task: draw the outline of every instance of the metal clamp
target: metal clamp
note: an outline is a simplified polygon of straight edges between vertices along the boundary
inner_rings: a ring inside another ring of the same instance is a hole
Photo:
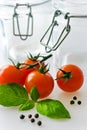
[[[54,19],[57,17],[63,14],[62,13],[60,10],[56,10],[53,17],[51,25],[49,27],[41,39],[40,42],[44,47],[45,45],[45,51],[48,53],[52,51],[55,51],[61,44],[67,36],[69,33],[71,29],[71,27],[69,23],[70,23],[70,17],[68,17],[68,12],[66,15],[65,19],[67,19],[67,24],[63,29],[60,34],[60,35],[57,40],[56,42],[52,47],[49,45],[52,37],[53,31],[54,33],[54,29],[57,25],[58,28],[59,25],[57,21]],[[44,43],[44,40],[46,36],[50,31],[50,34],[49,35],[46,43]]]
[[[59,10],[56,10],[53,17],[51,25],[49,27],[45,33],[42,37],[40,41],[40,42],[44,47],[45,45],[45,51],[48,53],[52,51],[54,51],[62,44],[60,43],[64,43],[63,42],[70,32],[71,31],[70,20],[73,18],[87,18],[87,15],[71,15],[68,11],[65,15],[62,11]],[[56,43],[52,43],[53,44],[51,48],[51,46],[50,43],[52,42],[50,42],[54,31],[55,26],[57,26],[58,28],[59,25],[57,21],[55,20],[56,18],[57,17],[61,15],[63,15],[65,20],[67,20],[67,24],[66,25],[61,32],[56,42]],[[44,40],[46,36],[49,32],[49,34],[48,39]]]
[[[28,4],[16,4],[16,5],[14,9],[13,22],[13,34],[16,36],[21,36],[19,37],[23,40],[25,40],[29,37],[27,36],[32,36],[33,34],[33,18],[31,6]],[[27,21],[26,32],[24,35],[22,31],[21,33],[21,31],[22,26],[20,26],[19,18],[22,17],[19,15],[21,14],[17,12],[17,9],[20,7],[26,7],[28,11],[27,10],[28,13],[24,15],[27,17]]]

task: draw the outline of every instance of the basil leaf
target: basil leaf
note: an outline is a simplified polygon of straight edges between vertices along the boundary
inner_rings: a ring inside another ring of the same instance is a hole
[[[28,110],[32,109],[35,105],[34,101],[33,100],[29,100],[27,101],[23,104],[20,106],[19,110]]]
[[[6,84],[0,85],[0,103],[1,105],[9,107],[10,106],[17,106],[21,104],[25,103],[26,100],[28,100],[28,94],[25,88],[21,85],[14,83],[9,83],[11,84]]]
[[[68,111],[60,101],[51,99],[47,99],[45,100],[39,101],[36,106],[37,111],[41,114],[51,118],[57,119],[66,118],[70,118],[70,115]]]
[[[32,87],[30,91],[30,95],[32,100],[35,101],[37,101],[40,96],[38,91],[36,87]]]

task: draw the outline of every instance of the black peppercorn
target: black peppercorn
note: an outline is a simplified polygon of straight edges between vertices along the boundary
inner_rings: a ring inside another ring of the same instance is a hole
[[[74,95],[73,100],[77,100],[77,97],[75,96]]]
[[[39,121],[36,123],[40,126],[43,124],[41,123],[43,122]]]
[[[76,102],[78,103],[79,106],[81,103],[81,101]]]
[[[32,123],[36,121],[35,120],[33,117],[31,120]]]
[[[75,103],[72,99],[70,102],[70,104],[74,104]]]
[[[28,118],[31,118],[33,116],[30,114],[29,113]]]
[[[39,114],[37,112],[35,115],[35,118],[38,118],[39,116]]]
[[[25,117],[26,116],[22,114],[21,116],[20,114],[20,119],[24,119]]]

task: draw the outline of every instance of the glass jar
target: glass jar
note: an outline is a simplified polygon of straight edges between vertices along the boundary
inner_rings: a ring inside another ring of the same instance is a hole
[[[41,44],[45,46],[46,53],[47,52],[53,52],[54,50],[55,59],[54,57],[55,63],[55,65],[57,69],[61,66],[65,64],[66,64],[70,63],[75,64],[81,67],[85,74],[87,75],[87,71],[86,73],[87,67],[87,57],[86,59],[87,53],[87,1],[85,0],[77,0],[79,1],[73,0],[53,0],[54,15],[53,16],[52,21],[44,36],[44,39],[42,36],[41,43]],[[48,34],[49,32],[49,36],[46,42],[45,39],[44,41],[46,35]]]
[[[9,57],[14,60],[20,60],[24,59],[27,55],[27,53],[31,53],[36,55],[36,54],[40,52],[45,54],[44,49],[40,44],[40,39],[44,31],[47,27],[49,25],[51,12],[51,0],[13,0],[1,0],[0,3],[0,34],[1,34],[0,36],[2,40],[1,42],[3,50],[3,56],[5,56],[5,60],[9,58]],[[46,19],[46,22],[43,21]]]

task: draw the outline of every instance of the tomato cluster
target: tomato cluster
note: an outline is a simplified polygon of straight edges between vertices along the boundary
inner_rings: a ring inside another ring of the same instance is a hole
[[[29,93],[31,89],[34,85],[36,87],[40,95],[40,98],[43,98],[49,96],[49,95],[52,91],[54,87],[54,82],[53,78],[49,72],[48,74],[48,71],[46,69],[45,63],[43,62],[40,63],[40,61],[36,59],[27,58],[23,63],[24,64],[19,64],[20,66],[8,65],[5,66],[0,69],[0,84],[13,83],[14,83],[14,82],[22,85],[25,86],[26,89]],[[37,63],[37,65],[33,67],[31,67],[31,65],[35,65],[33,64]],[[30,65],[30,68],[27,67],[29,67]]]
[[[19,67],[12,65],[7,65],[5,66],[0,69],[0,84],[10,83],[14,82],[22,85],[25,86],[25,87],[29,94],[32,87],[36,87],[40,95],[40,98],[42,98],[46,97],[50,95],[54,88],[54,80],[50,73],[48,72],[45,63],[38,61],[40,60],[35,59],[33,60],[29,58],[27,58],[22,65],[22,67],[17,68]],[[82,85],[84,81],[84,78],[82,70],[77,66],[72,64],[68,64],[61,67],[56,73],[56,82],[59,88],[60,88],[64,91],[68,92],[72,92],[76,91],[81,88]],[[32,67],[30,66],[35,64],[38,63],[36,66]],[[46,67],[43,67],[41,66],[45,66]],[[44,68],[44,72],[43,69],[43,68]]]

